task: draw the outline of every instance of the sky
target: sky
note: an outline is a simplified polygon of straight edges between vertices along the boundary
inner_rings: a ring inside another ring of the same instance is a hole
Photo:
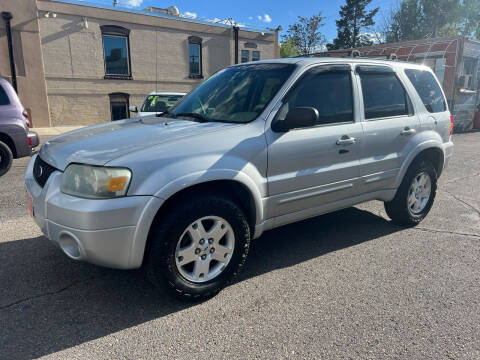
[[[280,24],[284,30],[280,34],[284,34],[289,25],[295,23],[298,16],[310,16],[321,11],[325,18],[325,26],[320,30],[330,42],[337,34],[335,21],[338,17],[339,6],[344,5],[345,0],[319,0],[315,1],[309,0],[228,0],[118,0],[118,6],[140,10],[148,6],[165,7],[175,5],[184,16],[199,19],[217,19],[217,21],[233,18],[238,23],[248,27],[264,29],[268,27],[275,28]],[[388,13],[392,6],[397,4],[399,0],[373,0],[369,8],[380,7],[376,22],[381,22],[381,13]],[[84,0],[102,5],[112,5],[113,0]]]

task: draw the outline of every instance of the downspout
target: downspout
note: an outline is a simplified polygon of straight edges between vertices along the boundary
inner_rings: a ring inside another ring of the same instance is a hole
[[[17,82],[15,66],[13,49],[11,29],[11,20],[13,17],[11,13],[9,12],[2,12],[1,14],[6,24],[6,31],[8,46],[10,66],[11,71],[12,85],[16,93],[18,94],[17,86]]]
[[[238,64],[238,56],[239,38],[239,27],[237,26],[233,26],[234,36],[234,52],[235,50],[234,63],[237,64]]]

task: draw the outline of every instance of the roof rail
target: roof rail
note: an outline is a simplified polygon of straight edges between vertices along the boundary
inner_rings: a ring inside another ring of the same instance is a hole
[[[296,56],[299,57],[343,57],[362,58],[377,59],[390,60],[394,61],[398,60],[398,56],[394,53],[386,54],[366,54],[362,55],[360,51],[353,49],[347,50],[336,50],[321,52],[313,53],[308,55]]]

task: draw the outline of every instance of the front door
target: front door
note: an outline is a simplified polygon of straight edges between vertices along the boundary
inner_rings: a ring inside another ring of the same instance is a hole
[[[267,211],[268,218],[313,208],[349,198],[355,194],[358,178],[360,173],[359,164],[360,152],[363,134],[360,122],[356,121],[353,110],[355,106],[350,65],[327,66],[323,65],[307,70],[292,87],[283,100],[274,121],[282,121],[289,109],[300,107],[312,107],[318,110],[319,120],[316,125],[308,128],[294,129],[284,133],[274,132],[269,125],[266,132],[268,145],[268,183],[269,197]]]

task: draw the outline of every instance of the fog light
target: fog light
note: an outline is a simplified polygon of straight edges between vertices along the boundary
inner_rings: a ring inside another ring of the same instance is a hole
[[[61,248],[64,252],[65,254],[71,258],[76,260],[80,259],[82,254],[80,244],[78,240],[72,234],[64,232],[62,232],[59,237],[58,242]]]

